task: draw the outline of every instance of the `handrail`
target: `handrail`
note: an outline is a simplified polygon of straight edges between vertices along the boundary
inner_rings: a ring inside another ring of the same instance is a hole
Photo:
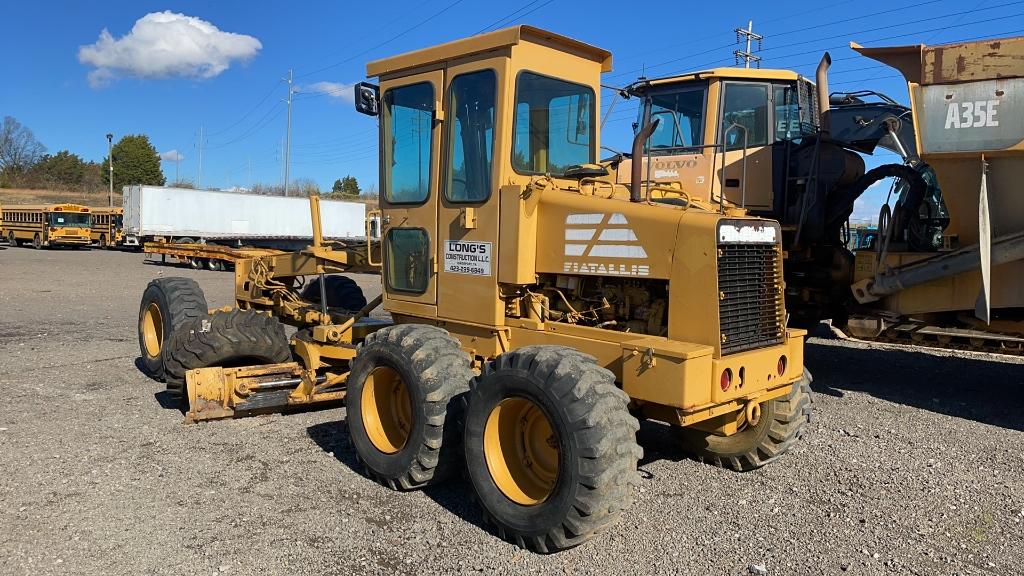
[[[738,123],[734,122],[723,132],[720,146],[722,149],[722,168],[719,174],[719,180],[720,184],[719,197],[720,209],[721,213],[725,213],[724,201],[725,191],[725,177],[726,157],[728,150],[726,144],[727,138],[730,132],[735,129],[742,130],[743,134],[742,162],[741,199],[741,207],[745,209],[745,197],[747,165],[748,139],[748,131],[746,127]]]

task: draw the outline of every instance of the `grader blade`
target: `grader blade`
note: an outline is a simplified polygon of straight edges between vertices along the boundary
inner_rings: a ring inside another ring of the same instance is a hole
[[[190,409],[186,414],[186,423],[195,423],[200,421],[239,417],[280,411],[289,407],[335,402],[344,399],[344,389],[324,389],[327,378],[323,376],[317,378],[315,382],[306,382],[306,373],[297,362],[277,364],[230,368],[211,367],[191,370],[186,373],[186,383]]]

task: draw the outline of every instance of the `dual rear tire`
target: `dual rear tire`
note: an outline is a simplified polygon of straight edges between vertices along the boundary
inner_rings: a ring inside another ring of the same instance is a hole
[[[464,465],[485,516],[503,539],[538,552],[553,552],[579,545],[613,524],[632,500],[632,485],[638,481],[636,467],[642,451],[634,438],[639,425],[626,408],[628,397],[615,386],[613,374],[597,365],[593,358],[568,348],[553,346],[526,347],[500,356],[475,377],[468,358],[455,339],[439,328],[423,325],[402,325],[384,328],[367,338],[353,363],[346,400],[349,438],[370,477],[393,489],[417,489],[450,477]]]

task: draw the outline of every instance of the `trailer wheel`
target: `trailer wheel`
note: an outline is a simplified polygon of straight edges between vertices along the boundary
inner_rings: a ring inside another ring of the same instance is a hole
[[[145,372],[154,378],[162,379],[164,375],[163,345],[175,330],[189,320],[207,314],[208,306],[202,290],[194,280],[179,277],[158,278],[150,282],[145,290],[140,304],[138,330],[141,359]]]
[[[206,260],[206,266],[208,270],[215,271],[219,271],[223,269],[221,265],[219,260],[212,258]]]
[[[338,308],[350,311],[357,311],[366,306],[367,301],[361,289],[351,277],[339,275],[324,276],[327,302],[328,308]],[[316,277],[302,289],[301,295],[303,299],[316,304],[321,303],[320,284],[320,278]]]
[[[457,428],[459,398],[468,388],[468,383],[473,376],[469,356],[460,349],[459,343],[444,330],[433,326],[408,324],[387,327],[370,334],[363,343],[353,361],[346,399],[346,422],[351,443],[371,478],[393,489],[415,489],[443,480],[459,469],[461,463],[460,434]]]
[[[34,234],[32,245],[34,249],[42,249],[43,245],[40,235],[41,234],[35,233],[37,234]]]
[[[188,400],[183,396],[186,372],[191,369],[211,367],[235,367],[286,362],[291,359],[291,348],[282,323],[276,318],[260,312],[235,309],[230,311],[218,311],[210,315],[203,315],[188,320],[173,332],[165,345],[164,366],[167,389],[175,396],[181,395],[185,404]]]
[[[188,262],[190,267],[193,269],[198,270],[204,268],[203,264],[202,259],[198,258],[189,258]]]
[[[776,459],[786,452],[801,438],[806,425],[810,421],[813,400],[810,388],[811,374],[805,370],[803,377],[794,385],[792,391],[786,396],[763,403],[757,423],[742,430],[731,436],[719,436],[711,433],[688,428],[679,429],[684,448],[693,454],[700,461],[741,472],[757,469]]]
[[[577,546],[612,525],[633,501],[633,486],[639,482],[637,463],[643,454],[635,438],[640,423],[627,411],[628,396],[615,385],[613,373],[597,365],[594,358],[567,347],[556,346],[528,346],[500,356],[471,381],[465,416],[464,438],[466,469],[487,521],[496,527],[499,537],[535,552],[549,553]]]

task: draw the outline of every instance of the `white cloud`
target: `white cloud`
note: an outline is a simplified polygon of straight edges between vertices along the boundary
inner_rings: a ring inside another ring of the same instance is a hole
[[[169,11],[149,13],[136,21],[131,31],[123,37],[115,39],[106,28],[102,30],[96,43],[79,47],[78,58],[81,63],[95,67],[89,74],[89,80],[93,87],[101,86],[121,76],[156,78],[175,76],[202,78],[212,78],[227,70],[233,61],[247,61],[257,54],[262,47],[261,41],[251,36],[220,31],[215,25],[201,19]]]
[[[162,161],[166,161],[173,162],[184,160],[185,158],[180,152],[173,148],[172,150],[160,153],[159,156]]]
[[[354,102],[354,83],[350,84],[322,81],[303,87],[301,91],[322,94],[350,103]]]

